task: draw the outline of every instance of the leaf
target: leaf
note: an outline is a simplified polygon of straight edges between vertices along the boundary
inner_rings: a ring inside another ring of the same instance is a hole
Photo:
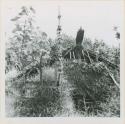
[[[16,21],[21,18],[18,16],[14,17],[16,18],[11,19],[11,21]]]
[[[30,9],[34,14],[35,12],[34,8],[30,7]]]

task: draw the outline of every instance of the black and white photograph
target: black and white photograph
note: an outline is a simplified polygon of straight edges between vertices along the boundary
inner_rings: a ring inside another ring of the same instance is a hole
[[[60,1],[49,1],[42,0],[29,4],[18,4],[13,2],[6,5],[4,9],[4,24],[5,46],[5,116],[8,117],[84,117],[112,117],[121,118],[121,106],[120,99],[121,91],[120,68],[120,52],[123,23],[123,7],[120,0],[111,0],[93,1],[81,0],[68,1],[64,0]]]

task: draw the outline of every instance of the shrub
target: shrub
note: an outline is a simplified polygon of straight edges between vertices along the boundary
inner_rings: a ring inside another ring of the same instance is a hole
[[[83,114],[85,111],[90,113],[96,115],[98,114],[97,110],[103,111],[103,116],[107,111],[107,113],[109,112],[104,109],[105,107],[101,104],[105,105],[109,104],[108,105],[111,110],[113,114],[111,114],[112,116],[116,114],[119,115],[119,102],[120,102],[116,96],[115,100],[113,96],[116,94],[119,96],[117,87],[112,83],[112,81],[107,73],[107,72],[103,63],[99,62],[90,64],[83,62],[81,64],[70,62],[69,64],[65,65],[64,70],[64,71],[67,76],[68,81],[75,87],[75,90],[72,91],[72,96],[76,105],[77,109],[79,109]],[[88,104],[87,103],[88,98],[91,103],[90,105]],[[114,101],[117,101],[117,105],[116,103],[110,104]],[[117,106],[117,110],[115,110],[115,106]],[[115,91],[113,93],[113,87]],[[87,108],[88,108],[90,109],[87,110]],[[86,110],[85,107],[85,105],[86,106]],[[87,104],[87,106],[86,105],[84,104]],[[77,101],[78,100],[80,101]],[[84,101],[85,100],[87,101]]]

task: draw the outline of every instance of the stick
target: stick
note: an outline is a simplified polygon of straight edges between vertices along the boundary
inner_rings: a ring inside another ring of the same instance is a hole
[[[87,50],[86,50],[90,63],[92,63],[91,59]]]
[[[75,55],[73,50],[73,57],[75,60]]]
[[[120,86],[116,81],[112,73],[110,72],[109,71],[109,75],[118,88],[120,89]]]
[[[83,49],[82,52],[84,60],[85,61],[84,53]]]
[[[71,58],[71,51],[70,53],[70,60]]]
[[[109,75],[116,86],[120,89],[120,86],[115,79],[113,75],[105,65],[106,70],[107,70]]]

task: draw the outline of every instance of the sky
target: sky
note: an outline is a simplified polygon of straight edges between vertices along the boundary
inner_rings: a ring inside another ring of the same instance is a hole
[[[36,24],[40,27],[42,31],[46,32],[48,36],[54,39],[56,36],[56,31],[58,23],[57,17],[58,13],[58,6],[60,6],[60,9],[62,17],[61,19],[62,33],[65,33],[73,37],[76,37],[77,32],[80,27],[82,27],[85,31],[85,37],[92,39],[94,42],[94,39],[102,40],[108,44],[111,45],[116,46],[119,44],[119,40],[118,42],[115,37],[115,33],[113,29],[114,26],[118,26],[118,30],[121,34],[122,33],[123,23],[123,5],[121,1],[120,0],[114,1],[113,0],[109,1],[84,1],[86,0],[80,1],[41,1],[39,0],[39,1],[31,3],[25,4],[27,3],[22,3],[20,4],[12,2],[6,5],[5,10],[5,30],[8,36],[9,35],[10,35],[14,25],[13,24],[10,20],[12,18],[20,11],[21,6],[25,5],[32,6],[36,11]]]

